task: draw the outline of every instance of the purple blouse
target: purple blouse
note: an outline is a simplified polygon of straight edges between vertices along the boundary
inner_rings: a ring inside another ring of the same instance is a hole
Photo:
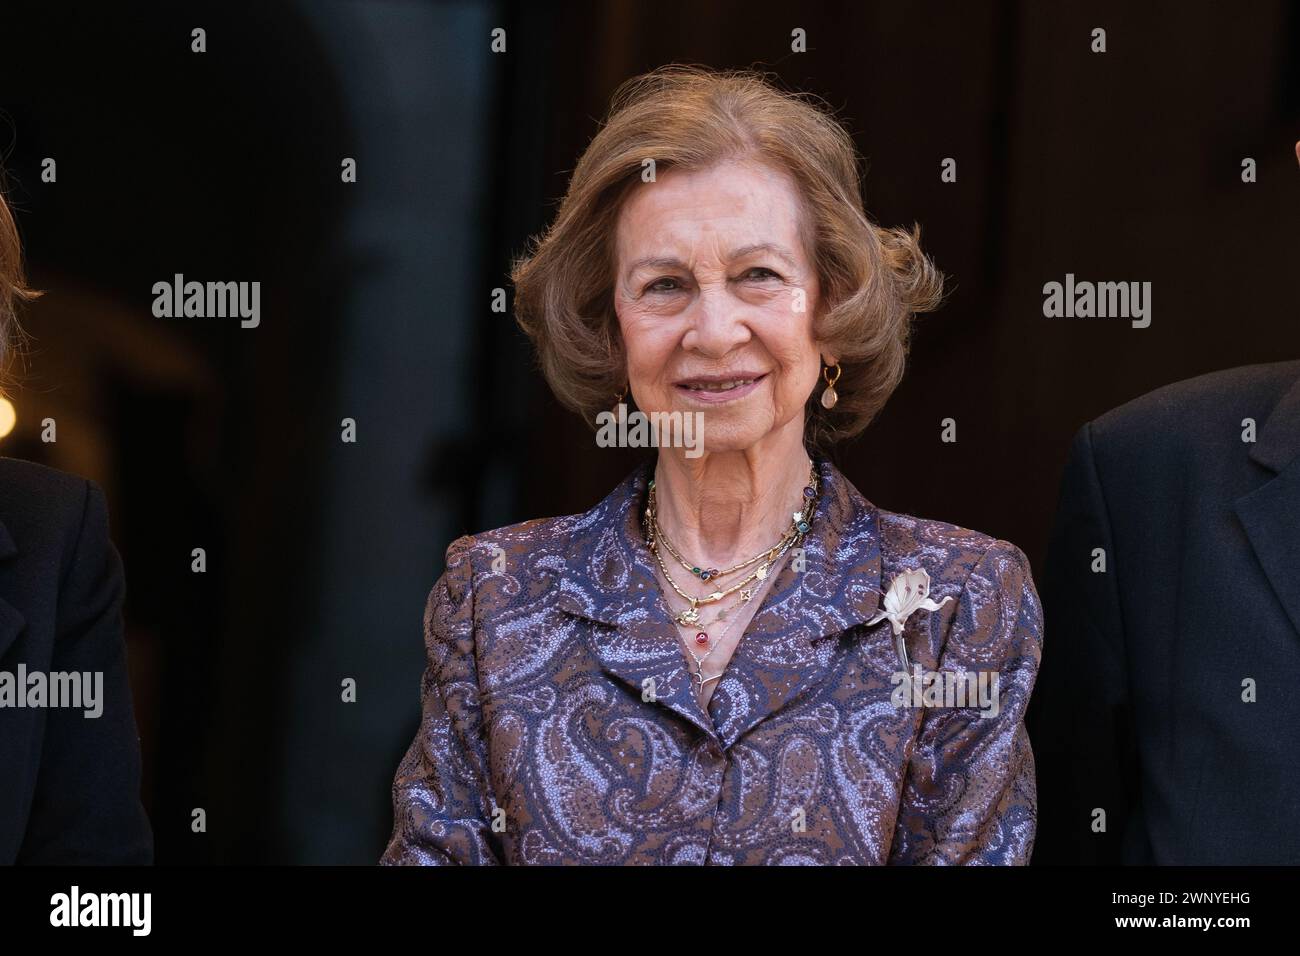
[[[784,561],[704,710],[700,705],[639,524],[652,465],[640,466],[588,513],[530,521],[459,539],[448,548],[446,570],[429,595],[424,622],[428,661],[422,684],[422,721],[393,782],[394,827],[381,864],[1025,864],[1033,847],[1036,813],[1034,760],[1023,720],[1042,652],[1042,614],[1027,560],[1016,546],[964,528],[877,509],[823,456],[815,456],[823,486],[802,553]],[[918,567],[929,572],[931,599],[943,607],[907,616],[903,636],[912,665],[928,672],[984,674],[996,706],[895,692],[900,664],[889,619],[870,625],[895,574]]]

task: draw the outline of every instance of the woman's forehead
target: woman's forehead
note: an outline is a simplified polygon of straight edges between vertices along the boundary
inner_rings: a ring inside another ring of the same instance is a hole
[[[758,252],[798,258],[800,205],[797,189],[792,179],[784,172],[751,162],[719,164],[704,170],[668,170],[654,182],[640,184],[628,197],[618,218],[617,243],[620,259],[635,269],[632,259],[655,265],[654,259],[681,256],[696,250],[727,259]]]

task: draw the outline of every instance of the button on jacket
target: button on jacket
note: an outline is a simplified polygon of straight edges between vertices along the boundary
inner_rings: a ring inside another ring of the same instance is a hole
[[[814,455],[823,487],[801,553],[784,562],[704,710],[694,693],[686,658],[639,525],[653,464],[637,468],[597,506],[584,514],[530,521],[455,541],[426,607],[422,722],[394,777],[394,829],[382,864],[1024,864],[1032,851],[1036,817],[1034,761],[1023,718],[1041,657],[1042,614],[1026,558],[1014,545],[954,525],[878,510],[826,458]],[[913,668],[962,674],[982,672],[996,680],[997,706],[922,706],[895,693],[900,665],[890,619],[871,624],[895,575],[917,567],[929,573],[935,610],[908,615],[903,636]]]

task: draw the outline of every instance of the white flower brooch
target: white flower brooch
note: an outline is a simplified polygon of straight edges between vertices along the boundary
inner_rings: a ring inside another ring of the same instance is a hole
[[[876,614],[867,624],[873,625],[887,618],[891,622],[897,652],[905,672],[910,672],[910,664],[903,635],[905,621],[916,610],[936,611],[953,598],[946,596],[938,604],[929,598],[930,580],[928,573],[922,568],[908,569],[895,576],[884,596],[884,609]]]

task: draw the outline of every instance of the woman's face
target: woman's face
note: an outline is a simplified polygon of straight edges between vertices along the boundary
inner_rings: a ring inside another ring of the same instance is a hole
[[[794,420],[797,433],[802,436],[804,406],[819,377],[823,351],[811,334],[820,292],[814,268],[799,238],[801,207],[796,184],[787,174],[751,161],[725,163],[707,170],[668,169],[656,182],[639,184],[624,204],[617,224],[614,302],[627,355],[629,387],[638,408],[644,412],[704,412],[704,452],[744,449]]]

